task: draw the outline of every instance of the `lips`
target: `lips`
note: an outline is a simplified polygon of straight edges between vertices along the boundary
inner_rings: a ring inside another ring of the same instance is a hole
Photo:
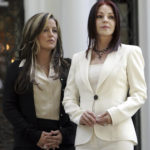
[[[55,40],[51,39],[47,41],[51,43],[55,42]]]
[[[110,27],[108,26],[102,26],[103,29],[108,29]]]

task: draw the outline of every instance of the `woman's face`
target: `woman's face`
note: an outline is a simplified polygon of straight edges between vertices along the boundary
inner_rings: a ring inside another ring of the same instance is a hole
[[[54,49],[56,47],[58,36],[57,28],[55,20],[51,19],[50,18],[47,22],[47,23],[42,31],[39,35],[38,38],[37,37],[40,46],[40,50],[49,50],[47,51]]]
[[[101,5],[98,10],[97,14],[96,23],[96,28],[98,36],[99,37],[108,36],[112,37],[112,35],[114,32],[116,24],[115,17],[112,9],[111,6],[104,4],[105,5]]]

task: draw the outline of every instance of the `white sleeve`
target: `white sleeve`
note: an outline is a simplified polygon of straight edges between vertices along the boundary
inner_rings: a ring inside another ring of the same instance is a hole
[[[80,118],[84,111],[82,110],[81,109],[79,105],[80,102],[79,97],[79,93],[78,88],[75,81],[75,78],[78,65],[78,59],[76,53],[73,57],[69,73],[67,81],[67,84],[65,89],[63,102],[64,108],[66,113],[69,114],[70,118],[74,123],[79,124]]]
[[[145,81],[144,70],[144,60],[143,58],[141,49],[139,47],[135,47],[135,49],[132,49],[129,53],[127,63],[127,75],[129,87],[129,96],[125,102],[115,107],[108,109],[109,114],[111,115],[112,121],[114,125],[119,123],[133,116],[137,111],[144,103],[147,97],[147,89]]]

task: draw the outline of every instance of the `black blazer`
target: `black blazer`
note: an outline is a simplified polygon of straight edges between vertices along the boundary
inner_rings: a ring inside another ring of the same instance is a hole
[[[41,131],[38,129],[36,116],[34,103],[33,92],[33,85],[34,84],[30,83],[30,88],[23,94],[17,94],[14,90],[14,85],[19,72],[21,68],[19,68],[20,61],[16,61],[8,67],[6,78],[4,85],[4,94],[3,107],[3,111],[8,120],[10,121],[14,128],[15,147],[20,147],[27,146],[36,145],[41,135]],[[74,142],[76,129],[76,125],[72,122],[70,120],[68,115],[66,114],[62,105],[62,101],[64,92],[64,89],[66,85],[66,80],[67,78],[66,73],[68,76],[68,70],[70,70],[64,66],[63,68],[64,72],[65,73],[61,75],[60,80],[62,85],[61,94],[60,115],[59,123],[59,127],[63,137],[62,145],[69,148],[70,146],[70,150],[74,150]]]

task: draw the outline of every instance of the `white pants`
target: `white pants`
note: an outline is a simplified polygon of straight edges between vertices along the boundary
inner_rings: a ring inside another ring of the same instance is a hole
[[[94,135],[93,135],[92,139],[87,143],[81,145],[77,145],[76,148],[76,150],[134,150],[134,144],[130,141],[104,141],[98,138]]]

